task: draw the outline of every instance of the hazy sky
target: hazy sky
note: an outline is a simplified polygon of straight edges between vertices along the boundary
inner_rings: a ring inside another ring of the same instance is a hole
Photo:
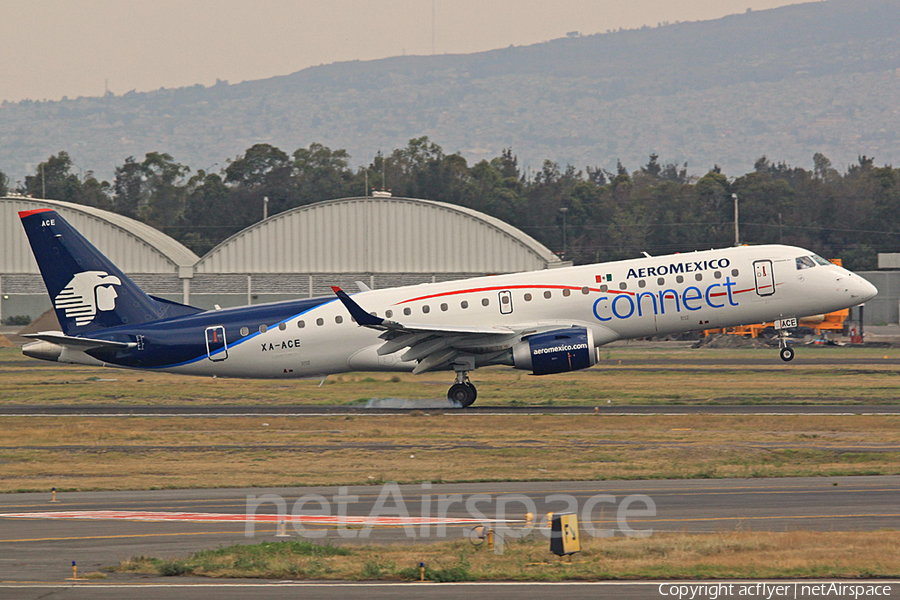
[[[587,34],[664,22],[704,20],[741,12],[799,3],[795,0],[220,0],[2,0],[3,30],[0,34],[0,100],[53,99],[103,95],[106,85],[115,94],[197,84],[211,85],[219,78],[233,83],[291,73],[309,66],[356,59],[365,60],[405,54],[439,53],[467,53],[515,45],[525,45],[562,37],[571,30]]]

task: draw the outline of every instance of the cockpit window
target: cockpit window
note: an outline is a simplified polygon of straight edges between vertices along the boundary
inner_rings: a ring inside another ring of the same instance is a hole
[[[817,255],[812,255],[812,257],[811,257],[814,261],[820,265],[829,265],[833,264],[829,261]]]
[[[812,268],[816,266],[816,263],[809,257],[804,256],[796,258],[796,266],[797,270],[802,270]]]

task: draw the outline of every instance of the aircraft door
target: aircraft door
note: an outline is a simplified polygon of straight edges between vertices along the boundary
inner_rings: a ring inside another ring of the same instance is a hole
[[[510,291],[500,291],[499,294],[499,300],[500,312],[505,315],[513,313],[512,295]]]
[[[222,361],[227,359],[227,346],[224,326],[216,326],[206,328],[206,342],[208,357],[211,361]]]
[[[761,260],[753,262],[754,266],[756,292],[758,296],[772,296],[775,292],[775,284],[771,260]]]

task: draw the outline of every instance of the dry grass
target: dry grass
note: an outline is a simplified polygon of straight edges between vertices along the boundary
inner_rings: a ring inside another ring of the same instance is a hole
[[[320,547],[304,541],[237,546],[196,553],[188,558],[167,560],[135,558],[118,565],[117,572],[225,577],[356,580],[390,579],[415,580],[419,578],[418,562],[426,563],[426,579],[444,581],[475,580],[592,580],[617,579],[797,578],[897,577],[900,573],[900,555],[896,551],[900,536],[896,531],[867,532],[735,532],[708,534],[657,534],[649,538],[582,538],[582,551],[570,561],[559,559],[549,553],[547,539],[535,532],[526,540],[507,542],[502,555],[496,555],[484,545],[475,548],[468,540],[424,545],[399,544],[345,548]]]
[[[634,350],[622,346],[604,351],[601,364],[585,371],[540,377],[507,368],[480,369],[472,376],[479,389],[478,405],[604,404],[769,403],[892,403],[900,400],[900,383],[895,362],[900,355],[897,349],[801,348],[797,357],[864,358],[867,364],[802,365],[781,363],[774,350],[654,349]],[[414,376],[410,374],[354,373],[331,376],[321,388],[316,380],[249,380],[198,378],[159,373],[62,365],[27,359],[14,349],[0,349],[0,388],[3,402],[49,404],[315,404],[332,405],[361,404],[373,398],[444,398],[453,374],[436,373]]]
[[[230,486],[283,486],[368,484],[386,481],[415,482],[642,479],[874,474],[900,474],[900,416],[737,416],[715,415],[645,416],[430,414],[417,411],[399,416],[168,418],[127,417],[123,418],[0,417],[0,491],[126,489],[221,487],[223,480]]]

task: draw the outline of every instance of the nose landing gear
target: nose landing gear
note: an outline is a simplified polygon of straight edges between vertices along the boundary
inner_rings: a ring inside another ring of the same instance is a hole
[[[466,408],[473,404],[477,397],[477,391],[474,385],[470,382],[466,371],[457,371],[456,383],[451,386],[448,392],[448,399],[462,408]]]
[[[779,353],[781,360],[787,362],[791,361],[794,357],[794,350],[787,345],[787,332],[780,329],[779,333],[779,337],[780,349]]]

